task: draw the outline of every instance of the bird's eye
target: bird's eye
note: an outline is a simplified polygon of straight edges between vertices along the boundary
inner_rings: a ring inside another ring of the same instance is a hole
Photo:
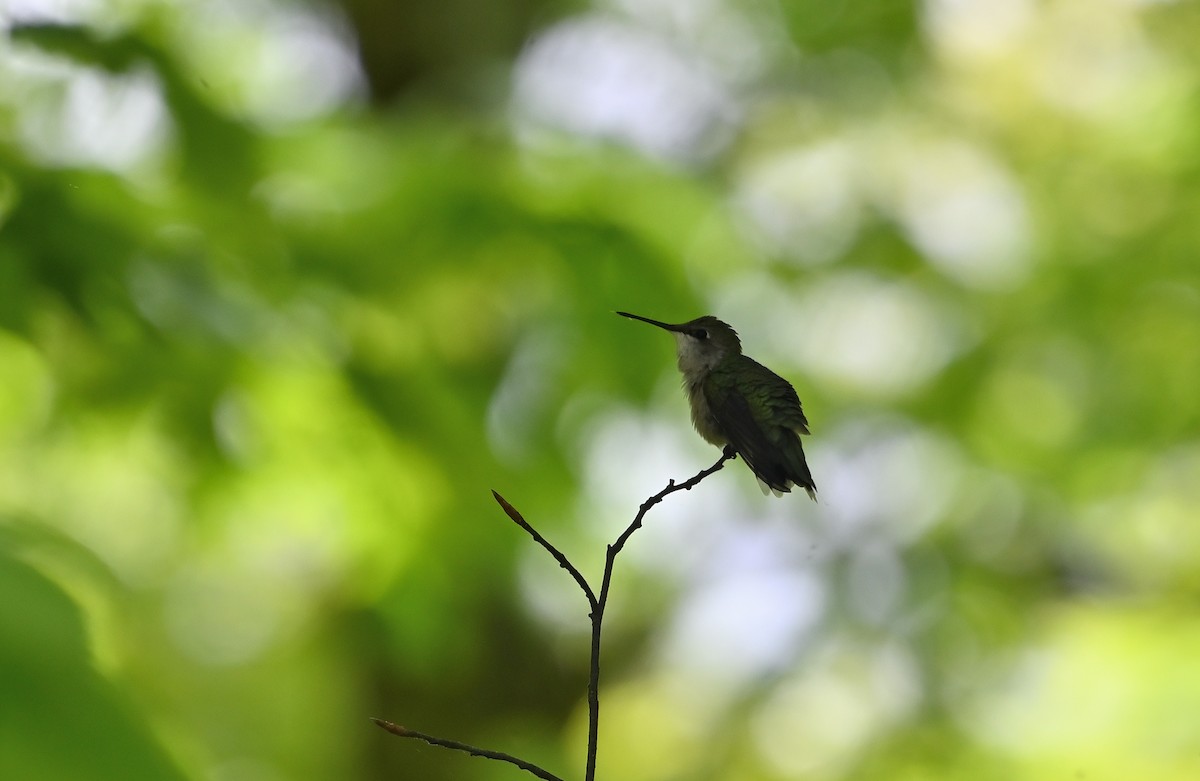
[[[708,338],[709,334],[706,329],[701,328],[694,331],[694,336],[699,339],[704,340]]]

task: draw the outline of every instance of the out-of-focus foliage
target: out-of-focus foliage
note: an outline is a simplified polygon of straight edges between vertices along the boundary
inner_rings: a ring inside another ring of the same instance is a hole
[[[585,4],[477,3],[499,19],[477,51],[413,4],[403,40],[422,40],[403,79],[362,70],[352,30],[388,38],[387,4],[88,2],[12,2],[0,58],[0,777],[18,779],[509,779],[517,770],[397,740],[371,727],[369,715],[522,755],[571,779],[581,775],[587,610],[573,583],[490,502],[496,487],[593,577],[610,542],[648,494],[709,464],[717,454],[690,431],[666,337],[610,314],[619,308],[673,321],[713,312],[737,326],[749,353],[794,380],[814,427],[808,450],[822,500],[762,498],[740,464],[656,508],[619,563],[606,639],[600,777],[625,781],[829,779],[1193,779],[1200,776],[1200,522],[1200,143],[1200,8],[1193,3],[1110,0],[863,2],[616,0]],[[514,30],[531,37],[509,62]]]

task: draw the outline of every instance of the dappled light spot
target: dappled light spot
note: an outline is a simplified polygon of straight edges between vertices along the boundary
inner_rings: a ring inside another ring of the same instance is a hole
[[[158,80],[150,69],[136,69],[124,74],[112,74],[91,68],[71,68],[61,100],[49,92],[29,96],[29,110],[21,113],[21,135],[23,143],[33,155],[56,165],[88,165],[129,173],[165,154],[170,136],[170,118],[166,111]]]
[[[647,31],[599,15],[567,21],[545,32],[531,44],[518,63],[515,75],[515,100],[521,117],[534,123],[524,128],[531,130],[539,124],[599,139],[616,139],[655,156],[685,160],[707,155],[728,133],[734,114],[733,102],[718,79],[701,61]]]
[[[178,571],[168,586],[163,607],[167,628],[179,652],[196,663],[217,666],[244,664],[252,661],[270,649],[294,620],[297,603],[268,579],[237,567],[198,563]]]
[[[1097,541],[1106,561],[1141,588],[1171,588],[1174,582],[1187,590],[1200,584],[1200,527],[1196,522],[1197,509],[1200,505],[1200,445],[1194,444],[1171,449],[1152,458],[1117,453],[1096,461],[1087,472],[1092,480],[1110,479],[1088,495],[1103,497],[1085,509],[1085,528]]]
[[[934,266],[954,280],[970,287],[1010,289],[1023,280],[1029,271],[1033,239],[1023,196],[1012,176],[980,149],[959,141],[927,142],[914,139],[897,140],[889,152],[897,216],[912,242]]]
[[[622,517],[630,508],[634,508],[665,484],[666,478],[679,477],[676,465],[688,463],[689,437],[695,437],[687,421],[686,400],[676,396],[672,399],[678,408],[680,425],[674,426],[660,418],[645,416],[626,410],[616,412],[596,422],[590,438],[589,446],[582,459],[584,494],[595,502],[600,501],[618,515],[589,513],[589,522],[594,525],[599,538],[610,539],[629,522]],[[632,548],[625,556],[636,557],[636,548]],[[677,386],[670,389],[674,395],[679,393]],[[669,512],[670,504],[661,510]]]
[[[914,543],[945,516],[971,477],[963,452],[954,442],[899,419],[868,418],[850,422],[823,433],[820,450],[827,477],[821,485],[822,495],[828,499],[827,520],[830,535],[847,547],[856,547],[875,536],[902,546]]]
[[[112,24],[127,21],[133,8],[138,7],[137,3],[125,4],[119,3],[115,4],[102,0],[8,0],[5,4],[5,22],[11,21],[22,23],[52,22],[59,24],[70,24],[83,22]]]
[[[1140,775],[1143,769],[1155,768],[1157,777],[1182,780],[1200,774],[1200,755],[1195,752],[1194,704],[1200,696],[1200,669],[1193,662],[1200,650],[1200,636],[1190,608],[1165,604],[1154,606],[1134,602],[1123,604],[1063,604],[1056,610],[1035,639],[998,672],[999,681],[963,710],[963,722],[984,743],[1002,750],[1022,775],[1036,771],[1064,776],[1069,772],[1103,779]]]
[[[778,58],[786,56],[795,47],[783,28],[784,22],[779,8],[773,2],[746,2],[723,0],[605,0],[598,5],[615,7],[623,14],[633,18],[644,28],[656,31],[669,40],[703,58],[725,81],[738,82],[759,76]]]
[[[178,475],[183,462],[173,443],[159,429],[152,413],[144,412],[128,420],[82,419],[56,433],[41,450],[36,467],[27,471],[31,500],[26,509],[45,515],[50,522],[92,550],[121,581],[135,588],[158,584],[173,565],[183,540],[186,506]]]
[[[279,467],[260,466],[261,479],[252,485],[233,484],[217,504],[220,515],[212,521],[220,527],[222,542],[231,558],[255,576],[271,581],[297,595],[325,592],[339,584],[340,575],[350,567],[361,541],[359,528],[347,517],[346,504],[329,485],[324,485],[316,478],[293,483],[280,474]]]
[[[856,189],[858,177],[856,151],[852,145],[841,140],[832,140],[812,147],[791,149],[757,160],[746,168],[734,200],[735,205],[746,215],[754,229],[768,244],[772,251],[805,263],[821,263],[838,259],[847,252],[856,238],[863,221],[862,207]]]
[[[713,696],[750,685],[753,681],[788,668],[801,653],[810,634],[824,614],[828,597],[824,586],[815,573],[783,568],[760,572],[740,571],[712,572],[712,582],[696,585],[685,598],[667,629],[660,654],[666,666],[705,681]]]
[[[366,89],[348,24],[330,8],[321,5],[276,3],[263,0],[195,4],[176,18],[170,32],[199,72],[205,74],[204,94],[233,113],[274,128],[310,120],[341,107],[362,96]]]
[[[1119,119],[1147,97],[1158,95],[1171,77],[1168,63],[1162,60],[1141,31],[1142,22],[1135,17],[1137,10],[1121,0],[1100,0],[1093,4],[1062,2],[1054,4],[1047,16],[1049,29],[1030,64],[1029,75],[1033,86],[1046,101],[1057,108],[1097,120]]]
[[[1079,142],[1072,150],[1084,159],[1091,153],[1170,165],[1176,145],[1188,143],[1180,130],[1189,121],[1177,114],[1194,82],[1188,59],[1173,56],[1163,37],[1154,35],[1147,7],[1173,4],[1171,0],[1098,0],[1091,2],[1034,3],[1027,0],[994,3],[987,0],[931,0],[923,4],[922,22],[929,44],[947,61],[942,86],[957,93],[959,101],[974,113],[1001,123],[1037,123],[1038,130],[1021,134],[1033,139],[1039,132],[1049,139],[1062,132]],[[1070,125],[1054,127],[1058,120],[1087,123],[1097,132],[1090,137],[1076,136]],[[1103,169],[1092,156],[1087,168]]]
[[[786,778],[838,778],[852,768],[859,753],[877,735],[894,726],[914,710],[921,698],[921,683],[918,670],[908,651],[892,644],[873,649],[832,642],[806,658],[805,664],[775,686],[752,719],[754,745],[769,770]]]
[[[1006,0],[1000,3],[989,0],[926,0],[921,4],[923,26],[927,36],[937,50],[956,59],[967,62],[990,59],[1007,54],[1020,44],[1037,19],[1033,0]]]

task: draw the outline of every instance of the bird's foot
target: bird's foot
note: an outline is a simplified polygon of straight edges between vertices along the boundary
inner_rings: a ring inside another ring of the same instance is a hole
[[[726,445],[723,450],[723,456],[728,459],[735,459],[737,455],[735,450],[732,445]]]

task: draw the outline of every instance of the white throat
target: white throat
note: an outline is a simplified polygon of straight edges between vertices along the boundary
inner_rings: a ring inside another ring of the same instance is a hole
[[[709,372],[717,363],[719,359],[719,354],[714,345],[709,342],[703,342],[687,334],[677,332],[673,332],[677,347],[678,369],[687,377],[692,377]]]

